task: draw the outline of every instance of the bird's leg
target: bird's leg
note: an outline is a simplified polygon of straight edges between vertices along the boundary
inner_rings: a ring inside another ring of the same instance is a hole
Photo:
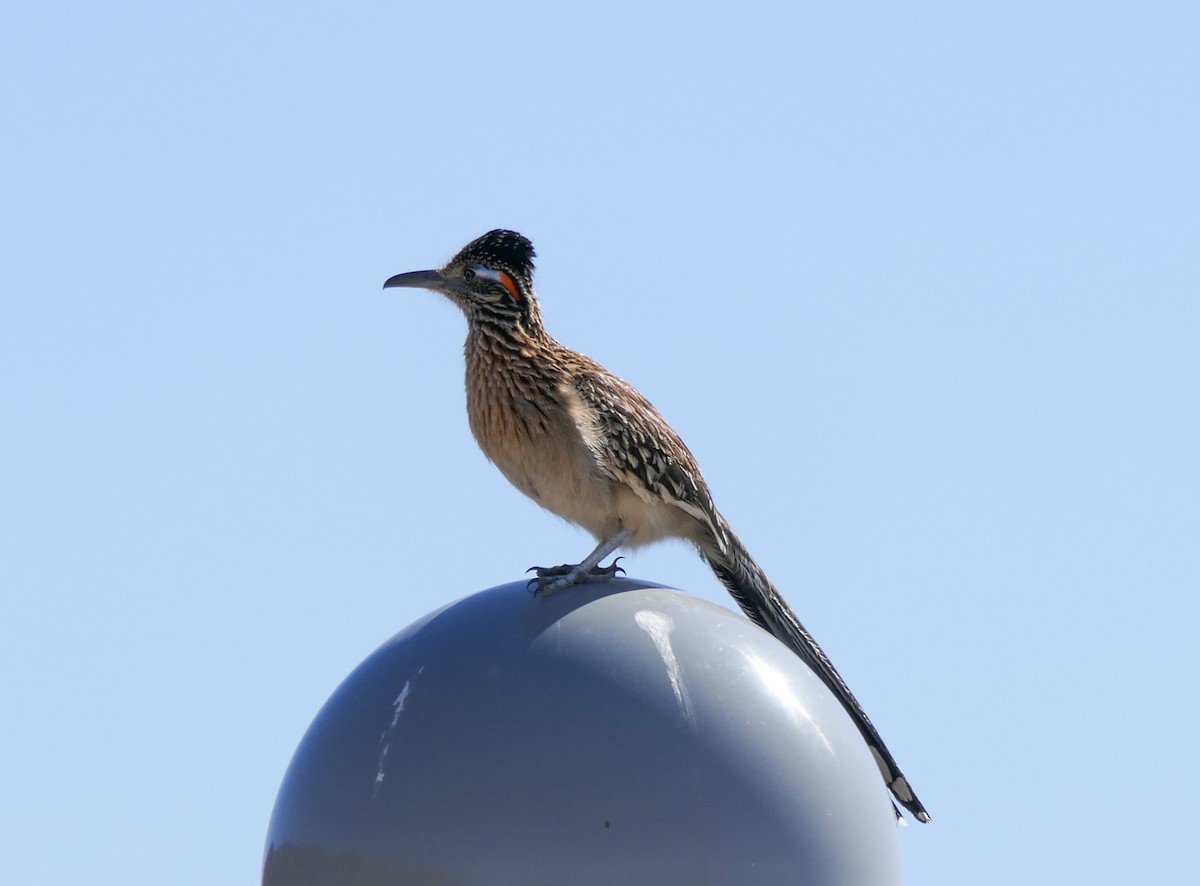
[[[599,544],[583,561],[576,565],[567,564],[559,567],[541,568],[535,567],[536,581],[543,596],[555,593],[578,583],[598,583],[611,580],[616,574],[619,568],[615,562],[607,567],[598,567],[599,562],[619,547],[631,537],[633,533],[631,529],[621,529],[615,535]]]

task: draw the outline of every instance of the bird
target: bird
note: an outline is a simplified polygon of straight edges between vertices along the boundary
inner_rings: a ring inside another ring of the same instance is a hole
[[[445,295],[464,312],[468,328],[465,347],[467,409],[471,431],[484,454],[517,489],[552,513],[587,530],[598,544],[580,563],[535,569],[534,583],[544,596],[580,583],[608,581],[621,571],[616,562],[606,567],[599,564],[619,548],[627,550],[670,538],[691,542],[749,619],[784,643],[820,678],[850,716],[869,748],[892,795],[920,823],[931,819],[866,713],[826,655],[719,512],[695,458],[679,436],[644,395],[596,361],[559,343],[547,331],[534,285],[535,251],[531,240],[513,230],[495,229],[469,242],[441,268],[396,274],[385,281],[384,288],[421,288]]]

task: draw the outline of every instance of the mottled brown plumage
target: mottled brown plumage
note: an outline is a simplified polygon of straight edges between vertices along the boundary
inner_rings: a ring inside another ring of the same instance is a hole
[[[892,793],[920,821],[930,820],[872,723],[819,645],[814,641],[717,510],[696,461],[684,443],[643,395],[593,360],[561,345],[546,332],[533,286],[533,244],[515,232],[496,229],[468,244],[442,269],[397,275],[386,282],[387,287],[419,287],[441,292],[461,307],[469,322],[465,347],[468,411],[472,432],[485,454],[519,490],[549,510],[589,531],[600,544],[578,565],[538,570],[542,592],[553,593],[580,581],[607,580],[616,570],[598,563],[619,546],[636,547],[667,538],[681,538],[693,543],[746,614],[793,650],[818,675],[846,709],[869,746]]]

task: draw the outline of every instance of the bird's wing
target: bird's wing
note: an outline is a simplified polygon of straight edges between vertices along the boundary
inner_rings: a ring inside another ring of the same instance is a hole
[[[715,508],[710,492],[692,453],[647,398],[631,385],[589,360],[587,369],[575,375],[572,382],[576,392],[588,408],[593,425],[585,436],[594,453],[600,470],[628,487],[647,502],[662,501],[679,508],[703,523],[720,546],[724,546],[725,525]]]

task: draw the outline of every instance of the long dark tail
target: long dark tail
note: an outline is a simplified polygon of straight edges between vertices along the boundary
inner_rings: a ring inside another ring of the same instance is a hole
[[[920,822],[928,822],[931,818],[917,797],[868,716],[822,649],[808,632],[758,565],[727,525],[721,525],[725,538],[702,548],[701,553],[719,579],[751,620],[767,630],[797,654],[833,693],[850,716],[870,748],[887,786],[898,801]]]

